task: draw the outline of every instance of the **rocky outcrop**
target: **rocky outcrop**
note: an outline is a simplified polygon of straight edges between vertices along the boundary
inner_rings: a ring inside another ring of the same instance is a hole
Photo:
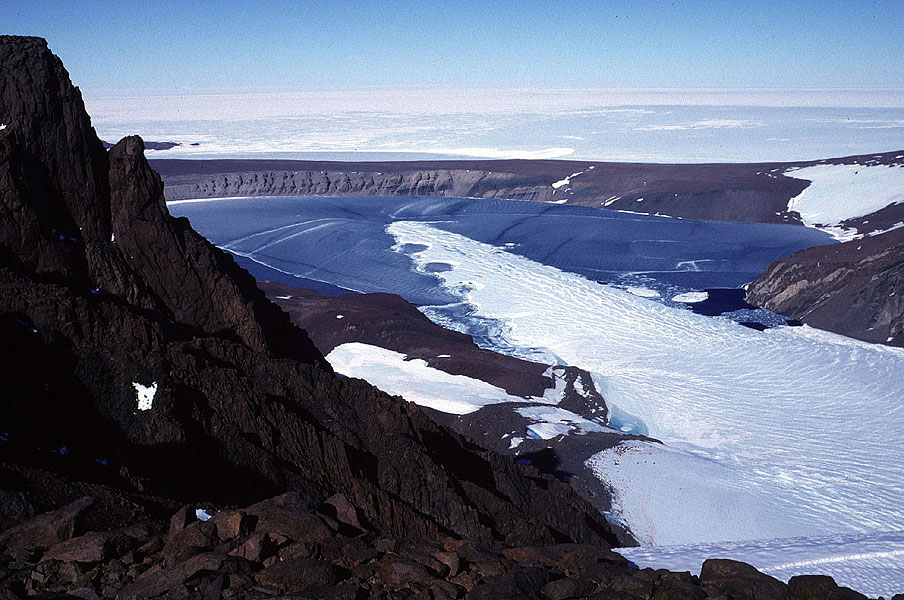
[[[0,204],[4,213],[0,233],[0,323],[4,333],[0,370],[5,469],[31,469],[21,486],[33,497],[43,492],[38,471],[55,473],[68,480],[97,481],[120,490],[171,499],[206,499],[223,503],[249,501],[286,489],[295,489],[313,506],[340,492],[362,509],[362,517],[375,532],[425,539],[454,535],[488,543],[568,540],[607,544],[614,541],[604,520],[566,486],[525,477],[514,463],[483,450],[433,423],[416,408],[358,381],[337,379],[302,330],[264,296],[247,273],[191,229],[186,220],[168,216],[160,179],[147,165],[139,138],[125,138],[106,154],[63,67],[41,39],[0,37],[0,117],[7,126],[0,134]]]
[[[836,245],[811,248],[775,262],[748,287],[747,298],[748,302],[800,320],[813,326],[866,341],[904,347],[904,228]]]
[[[587,162],[552,160],[496,160],[379,162],[357,163],[263,160],[194,160],[160,159],[151,162],[167,182],[167,200],[235,196],[282,195],[390,195],[479,197],[542,201],[698,219],[774,223],[800,223],[798,215],[787,211],[788,201],[807,186],[807,182],[783,176],[779,172],[792,164],[757,164],[673,165]]]
[[[79,598],[288,598],[541,598],[552,600],[571,598],[607,598],[612,600],[735,598],[756,600],[865,599],[827,577],[796,577],[787,585],[743,563],[725,560],[706,561],[700,578],[684,573],[630,568],[624,557],[599,546],[565,543],[500,549],[450,537],[430,542],[370,534],[359,527],[356,507],[338,496],[316,508],[308,508],[296,493],[273,497],[247,507],[220,511],[207,521],[197,520],[195,505],[184,506],[173,517],[168,528],[152,531],[140,525],[108,532],[81,532],[56,545],[35,548],[30,560],[12,559],[9,554],[0,554],[0,593],[1,597],[50,596],[66,593]]]
[[[543,396],[545,390],[553,385],[552,378],[543,375],[548,366],[503,355],[478,347],[469,335],[439,327],[401,297],[393,294],[377,293],[330,296],[273,282],[258,282],[270,299],[288,313],[294,323],[308,332],[318,349],[325,355],[343,343],[360,342],[400,352],[411,358],[425,360],[431,367],[453,374],[479,379],[502,389],[515,396]]]

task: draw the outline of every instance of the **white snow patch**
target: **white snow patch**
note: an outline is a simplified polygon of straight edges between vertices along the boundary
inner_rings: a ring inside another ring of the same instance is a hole
[[[798,211],[805,224],[812,226],[836,226],[845,220],[869,214],[893,204],[904,202],[904,169],[900,166],[845,164],[822,164],[810,167],[789,169],[784,172],[786,176],[811,181],[810,185],[788,203],[788,210]]]
[[[0,131],[4,130],[8,127],[7,126],[6,124],[0,124]]]
[[[570,175],[562,179],[552,183],[551,186],[556,190],[562,187],[570,184],[571,179],[580,175],[584,173],[584,171],[580,171],[582,172],[577,172]]]
[[[866,234],[869,236],[879,235],[885,233],[904,227],[904,222],[899,222],[883,230],[879,230]]]
[[[506,402],[525,402],[524,398],[511,396],[502,389],[480,380],[460,375],[453,375],[428,366],[426,361],[419,359],[406,360],[406,355],[394,351],[362,343],[354,342],[339,345],[325,357],[336,371],[345,375],[364,379],[388,393],[403,396],[406,400],[444,412],[454,414],[466,414],[477,410],[485,405]]]
[[[111,243],[115,243],[115,232],[111,232]]]
[[[337,320],[340,320],[344,318],[344,315],[340,314],[337,314],[336,317]]]
[[[512,437],[510,441],[510,449],[513,449],[519,446],[524,440],[524,438],[520,437]]]
[[[208,521],[214,515],[209,514],[206,510],[202,508],[198,508],[195,512],[196,512],[196,518],[201,521]]]
[[[650,436],[666,443],[644,445],[616,465],[615,450],[594,457],[602,479],[611,481],[616,496],[639,507],[624,516],[629,527],[657,545],[904,530],[904,411],[899,400],[904,396],[904,351],[803,327],[780,327],[758,332],[728,320],[711,318],[649,300],[419,222],[396,222],[386,228],[399,244],[424,244],[430,247],[411,256],[420,269],[429,262],[456,262],[452,270],[435,274],[445,288],[463,298],[476,318],[497,322],[498,349],[523,357],[548,356],[589,371],[605,399],[626,414],[640,417]]]
[[[275,296],[275,298],[283,300],[287,300],[292,298],[292,296],[290,295],[286,295],[282,296]]]
[[[763,572],[785,581],[796,575],[811,574],[825,574],[833,577],[838,585],[852,588],[871,597],[883,596],[888,598],[901,591],[904,580],[904,531],[873,534],[852,534],[817,537],[807,537],[675,546],[620,548],[616,550],[640,567],[664,568],[676,571],[689,571],[698,575],[705,559],[715,557],[737,560],[751,564]]]
[[[676,295],[672,297],[672,301],[684,303],[698,303],[707,300],[709,296],[708,292],[702,291],[703,292],[698,291],[694,292],[688,292]]]
[[[138,404],[138,410],[144,411],[152,409],[153,402],[157,389],[157,382],[153,382],[150,386],[145,386],[137,382],[132,382],[132,385],[136,391]]]
[[[606,431],[606,428],[575,413],[560,408],[540,405],[541,406],[524,407],[516,409],[516,412],[525,417],[536,421],[527,427],[528,437],[543,439],[551,439],[560,435],[581,434],[592,432]]]
[[[661,296],[659,292],[655,290],[643,287],[635,286],[630,286],[625,288],[627,292],[632,294],[636,296],[648,298],[657,298]]]
[[[447,354],[440,354],[435,357],[437,358],[451,358],[451,355]]]

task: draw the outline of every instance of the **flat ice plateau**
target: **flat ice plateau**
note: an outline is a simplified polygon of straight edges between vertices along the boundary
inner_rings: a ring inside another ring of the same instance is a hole
[[[429,263],[447,263],[451,269],[431,274],[472,308],[470,318],[495,321],[499,349],[533,358],[538,356],[590,370],[602,395],[620,412],[641,417],[649,434],[667,445],[635,442],[599,453],[590,460],[598,475],[613,487],[616,510],[643,543],[658,546],[862,533],[865,541],[904,529],[904,350],[872,345],[804,327],[781,327],[758,332],[727,320],[708,318],[604,285],[421,222],[399,221],[387,226],[402,251],[406,249],[420,271]],[[801,565],[799,572],[821,571],[821,566]],[[858,555],[856,540],[847,553]],[[898,570],[904,557],[893,555]],[[859,580],[847,584],[864,589]]]

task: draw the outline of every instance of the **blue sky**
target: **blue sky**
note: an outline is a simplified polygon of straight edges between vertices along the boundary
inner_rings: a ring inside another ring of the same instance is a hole
[[[125,88],[281,88],[391,86],[482,87],[826,87],[904,87],[904,0],[883,1],[639,2],[520,1],[476,2],[273,1],[262,3],[222,0],[215,2],[3,1],[2,33],[41,35],[64,61],[76,84],[87,90]]]

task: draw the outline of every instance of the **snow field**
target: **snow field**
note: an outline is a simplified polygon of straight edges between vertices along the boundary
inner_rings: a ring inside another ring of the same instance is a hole
[[[835,226],[846,220],[872,213],[892,204],[904,201],[904,167],[897,166],[845,164],[822,164],[810,167],[790,169],[783,173],[787,176],[811,181],[810,185],[789,201],[788,209],[798,212],[806,225]]]
[[[402,396],[408,401],[450,414],[465,414],[473,412],[486,405],[504,402],[524,402],[528,399],[507,394],[504,390],[480,380],[460,375],[453,375],[428,366],[426,361],[418,359],[407,360],[404,354],[376,346],[355,342],[339,345],[325,357],[336,371],[345,375],[364,379],[387,393]],[[533,401],[542,402],[546,400],[533,397]]]

